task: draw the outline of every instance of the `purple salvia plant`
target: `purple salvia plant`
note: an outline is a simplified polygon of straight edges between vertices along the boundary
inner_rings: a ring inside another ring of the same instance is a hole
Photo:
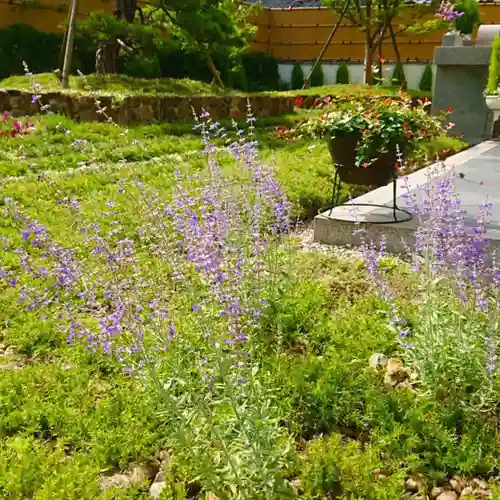
[[[65,198],[60,202],[79,218],[80,229],[75,246],[64,246],[54,241],[45,227],[8,204],[11,214],[20,226],[21,244],[18,250],[21,273],[3,269],[0,276],[21,291],[21,299],[29,309],[55,316],[59,325],[66,330],[68,342],[85,344],[90,351],[100,351],[117,359],[128,373],[145,370],[164,401],[170,418],[179,421],[179,427],[189,434],[190,430],[181,418],[184,412],[194,412],[211,422],[220,405],[225,416],[228,405],[234,409],[236,421],[218,432],[232,437],[224,447],[236,446],[241,449],[230,429],[237,429],[256,457],[266,452],[257,447],[269,448],[269,439],[247,434],[252,424],[242,422],[253,414],[249,406],[257,389],[250,384],[258,367],[252,357],[253,347],[269,289],[266,285],[277,273],[269,264],[279,260],[268,258],[288,229],[288,203],[270,167],[260,163],[256,141],[239,132],[237,142],[227,144],[227,154],[216,147],[214,141],[226,141],[226,133],[204,112],[195,126],[201,133],[208,168],[201,173],[177,170],[171,196],[165,197],[137,181],[118,183],[116,199],[107,202],[98,222],[85,220],[76,200]],[[232,464],[231,453],[224,448],[233,478],[225,480],[246,488],[245,481],[254,481],[256,477],[241,478]],[[219,155],[233,157],[239,168],[237,177],[230,175],[221,164]],[[200,437],[198,429],[189,437],[183,437],[177,453],[190,453],[184,442]],[[267,488],[277,477],[275,469],[268,472],[260,487]],[[133,203],[135,224],[131,228],[125,208]],[[227,467],[212,476],[229,474]],[[185,383],[192,387],[186,398]],[[249,125],[253,127],[253,117],[249,115]],[[282,456],[271,459],[278,464]],[[247,408],[242,415],[239,408]]]
[[[396,314],[400,307],[395,294],[390,292],[390,281],[382,265],[384,252],[376,248],[375,244],[362,240],[362,254],[368,272],[376,284],[380,295],[389,305],[392,326],[397,328],[403,345],[406,349],[406,356],[411,366],[432,390],[442,391],[450,381],[462,381],[463,386],[449,387],[451,393],[459,393],[474,404],[489,399],[479,392],[491,390],[491,377],[495,377],[498,372],[497,356],[499,344],[498,323],[498,268],[489,254],[486,226],[491,210],[491,203],[486,202],[481,205],[474,225],[472,229],[455,189],[455,172],[451,169],[439,165],[428,170],[429,175],[426,184],[418,189],[410,189],[408,178],[404,179],[405,197],[418,223],[414,236],[413,247],[408,249],[413,259],[413,269],[420,284],[418,292],[419,314],[413,323],[414,328],[410,329],[403,314]],[[469,363],[457,364],[455,357],[449,358],[452,352],[468,354]],[[463,395],[462,391],[469,383],[478,387],[478,393]]]

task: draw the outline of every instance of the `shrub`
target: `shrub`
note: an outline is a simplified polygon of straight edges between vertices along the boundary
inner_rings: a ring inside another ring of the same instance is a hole
[[[23,60],[27,63],[29,68],[37,73],[54,71],[58,66],[63,38],[61,34],[43,32],[24,24],[14,24],[0,30],[0,78],[3,78],[23,73]],[[95,47],[82,37],[76,37],[72,67],[74,70],[79,69],[84,72],[89,73],[93,71],[95,58]]]
[[[120,62],[121,70],[118,72],[132,77],[141,78],[157,78],[161,76],[161,67],[157,56],[154,54],[150,56],[136,55],[131,57],[121,58]]]
[[[419,142],[426,138],[435,137],[442,134],[443,130],[438,118],[429,116],[423,106],[419,107],[413,106],[410,100],[382,99],[376,97],[359,101],[346,100],[342,102],[338,102],[326,109],[324,113],[308,118],[298,126],[298,131],[308,136],[330,139],[338,137],[353,136],[357,139],[356,150],[356,166],[361,167],[369,166],[380,154],[384,149],[398,145],[403,150],[412,150],[416,148]]]
[[[478,4],[477,0],[460,0],[456,5],[456,11],[464,14],[456,18],[455,22],[455,26],[458,31],[463,34],[470,35],[473,33],[475,27],[481,23],[480,18],[480,13]]]
[[[432,65],[428,63],[425,67],[420,80],[419,85],[419,90],[426,92],[432,92],[433,76]]]
[[[405,75],[403,66],[400,61],[397,61],[392,75],[391,84],[393,85],[402,86],[406,85],[406,77]]]
[[[69,210],[78,217],[83,241],[63,244],[52,237],[47,228],[36,220],[27,218],[14,202],[8,202],[4,208],[20,225],[21,247],[18,254],[23,263],[19,284],[26,279],[41,284],[37,291],[30,286],[24,305],[55,317],[66,332],[69,345],[84,342],[97,360],[102,353],[112,358],[129,374],[142,373],[141,379],[156,395],[160,403],[166,441],[188,475],[221,498],[281,498],[287,488],[284,478],[293,444],[290,434],[280,423],[279,402],[260,377],[260,359],[256,354],[260,341],[259,319],[277,291],[274,282],[286,260],[280,252],[280,243],[289,226],[289,204],[271,168],[259,161],[256,142],[245,140],[242,134],[226,148],[238,169],[238,179],[221,164],[213,140],[226,133],[204,113],[195,127],[203,136],[205,171],[200,173],[198,165],[177,172],[171,196],[165,197],[136,179],[119,181],[117,195],[108,201],[105,212],[91,222],[72,200],[65,199]],[[120,208],[130,207],[131,198],[140,231],[130,225],[129,215]],[[14,269],[7,271],[1,268],[0,278],[15,287]],[[2,239],[0,248],[9,247],[9,242]],[[82,244],[91,251],[82,253]]]
[[[497,35],[494,39],[492,44],[492,48],[489,66],[489,70],[487,88],[487,94],[493,95],[498,93],[498,88],[500,81],[500,35]]]
[[[228,74],[227,83],[230,88],[246,91],[248,90],[248,84],[247,77],[244,66],[240,63],[231,68]]]
[[[324,85],[324,75],[323,71],[322,64],[323,63],[319,62],[314,69],[314,70],[311,75],[309,83],[310,88],[311,87],[319,87]]]
[[[248,85],[248,90],[253,91],[278,90],[280,87],[280,79],[277,61],[272,55],[265,53],[250,53],[242,56],[242,63],[247,77]]]
[[[291,86],[292,90],[297,90],[302,89],[302,88],[304,84],[304,73],[300,62],[296,61],[293,67],[291,77]]]
[[[384,299],[389,303],[389,322],[397,335],[408,366],[431,397],[454,411],[458,408],[482,418],[494,413],[498,403],[498,365],[497,355],[500,344],[500,337],[496,326],[499,306],[496,300],[500,286],[500,271],[495,262],[491,263],[485,234],[492,203],[485,201],[480,207],[474,229],[474,238],[470,237],[465,215],[456,190],[454,172],[438,168],[428,172],[426,186],[417,193],[408,190],[406,196],[413,214],[417,214],[419,226],[411,253],[415,256],[412,269],[416,283],[413,293],[418,309],[406,316],[394,298],[398,295],[391,286],[383,251],[378,256],[371,241],[362,246],[367,269]]]
[[[336,83],[339,84],[349,84],[350,80],[349,71],[348,67],[346,63],[341,63],[338,68],[336,76]]]

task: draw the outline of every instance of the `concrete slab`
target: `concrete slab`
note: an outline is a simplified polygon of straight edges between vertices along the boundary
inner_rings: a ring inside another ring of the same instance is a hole
[[[436,164],[411,174],[406,183],[402,179],[398,181],[398,206],[411,211],[407,199],[401,196],[408,191],[418,200],[424,199],[425,194],[422,188],[427,184],[430,172],[434,172],[440,169],[442,176],[448,169],[454,169],[457,175],[456,186],[463,208],[466,212],[465,219],[468,228],[474,227],[481,203],[487,200],[493,203],[491,220],[486,226],[492,250],[500,250],[500,142],[490,140],[482,143],[445,160],[444,166]],[[347,204],[327,211],[315,217],[314,230],[314,238],[317,242],[334,245],[360,245],[359,228],[365,229],[367,238],[377,243],[381,236],[385,237],[387,250],[394,253],[405,253],[413,241],[413,233],[420,221],[415,217],[409,222],[389,223],[393,220],[392,205],[392,183],[355,199],[353,203],[380,204],[388,208],[362,207]]]

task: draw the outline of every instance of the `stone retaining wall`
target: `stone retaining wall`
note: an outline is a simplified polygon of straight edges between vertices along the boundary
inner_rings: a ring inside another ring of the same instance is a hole
[[[192,107],[199,113],[203,109],[209,111],[213,118],[219,119],[245,117],[247,110],[247,99],[250,100],[253,112],[256,117],[272,116],[293,112],[294,98],[281,96],[252,96],[248,98],[243,96],[208,96],[182,97],[130,96],[119,99],[108,96],[99,96],[100,106],[106,109],[106,114],[119,124],[127,124],[154,121],[169,121],[191,119],[193,115]],[[68,94],[54,92],[41,95],[41,102],[45,105],[49,105],[51,111],[65,115],[75,120],[90,121],[96,121],[105,119],[97,111],[94,97],[88,95]],[[0,112],[8,111],[15,116],[33,115],[40,113],[40,104],[32,102],[32,93],[15,90],[0,90]]]

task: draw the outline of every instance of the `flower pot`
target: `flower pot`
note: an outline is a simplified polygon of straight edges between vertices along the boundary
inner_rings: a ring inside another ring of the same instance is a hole
[[[328,139],[329,150],[341,181],[348,184],[371,186],[383,186],[388,184],[393,178],[396,172],[395,167],[397,160],[397,152],[395,147],[391,147],[388,151],[382,154],[366,168],[355,166],[356,149],[360,136],[356,134],[342,136]]]
[[[463,39],[461,35],[457,33],[458,34],[451,33],[447,33],[443,36],[442,41],[442,46],[445,47],[452,47],[463,46]]]
[[[495,112],[496,111],[500,111],[500,96],[492,95],[487,95],[485,98],[486,104],[489,109]]]
[[[500,96],[492,95],[487,95],[485,98],[486,106],[491,110],[492,114],[492,127],[490,132],[490,136],[493,136],[494,132],[494,125],[500,117]]]

